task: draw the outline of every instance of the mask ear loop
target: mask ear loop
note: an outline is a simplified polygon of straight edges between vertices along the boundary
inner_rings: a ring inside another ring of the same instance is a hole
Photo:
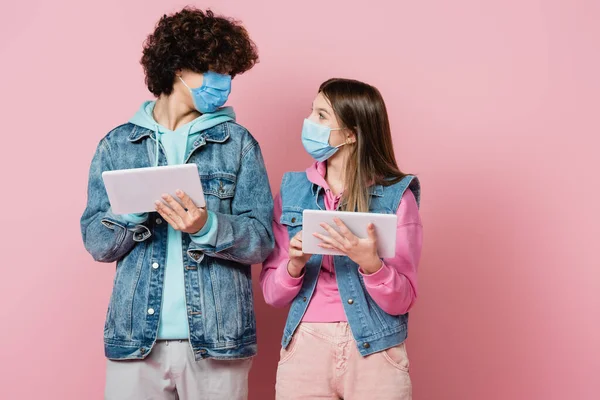
[[[185,86],[191,91],[192,90],[186,83],[181,76],[178,75],[178,77],[184,85]]]
[[[341,145],[335,146],[335,148],[339,148],[345,145],[351,145],[355,143],[351,140],[350,136],[347,136],[344,143],[339,144]],[[339,130],[344,130],[347,128],[332,128],[334,129],[330,129],[330,131]]]
[[[357,142],[353,142],[349,134],[346,138],[345,143],[347,145],[352,145],[356,143]]]

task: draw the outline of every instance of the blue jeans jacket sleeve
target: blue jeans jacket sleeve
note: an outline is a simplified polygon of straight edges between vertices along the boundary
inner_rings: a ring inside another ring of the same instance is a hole
[[[80,222],[82,235],[85,247],[97,262],[114,262],[125,256],[136,244],[149,238],[151,234],[148,228],[143,225],[132,222],[121,216],[112,213],[102,178],[102,172],[112,169],[109,144],[103,138],[97,149],[91,164],[89,175],[87,205]]]
[[[214,223],[217,227],[215,238],[207,243],[197,239],[191,241],[188,250],[193,259],[195,253],[204,253],[212,257],[231,260],[244,264],[255,264],[263,262],[273,249],[274,243],[272,228],[273,201],[267,174],[259,145],[255,142],[249,144],[243,153],[241,165],[236,181],[236,187],[232,205],[232,214],[225,214],[214,211]]]

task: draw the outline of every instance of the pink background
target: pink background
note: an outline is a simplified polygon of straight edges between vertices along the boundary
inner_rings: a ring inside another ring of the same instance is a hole
[[[333,76],[358,78],[380,87],[389,108],[397,155],[402,168],[419,175],[423,185],[422,212],[426,235],[420,274],[420,299],[411,316],[409,348],[416,400],[600,399],[600,263],[594,249],[600,235],[598,170],[600,83],[600,2],[591,0],[427,1],[213,1],[196,4],[243,20],[260,49],[261,63],[252,71],[235,79],[232,100],[241,121],[260,140],[275,192],[284,171],[304,169],[310,161],[299,143],[301,123],[321,82]],[[101,399],[104,381],[102,329],[115,267],[94,263],[81,244],[78,220],[85,204],[87,171],[96,143],[110,128],[127,120],[148,96],[139,63],[141,43],[163,13],[177,10],[184,2],[148,1],[4,1],[0,7],[0,58],[2,134],[0,169],[2,176],[2,271],[0,287],[0,399]],[[256,286],[260,354],[251,375],[251,400],[271,399],[284,312],[267,308]]]

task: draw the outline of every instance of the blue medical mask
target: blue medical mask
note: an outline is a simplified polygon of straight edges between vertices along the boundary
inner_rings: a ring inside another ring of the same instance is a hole
[[[329,142],[331,131],[338,130],[342,130],[345,128],[331,128],[314,122],[305,118],[302,130],[302,142],[307,152],[317,161],[322,162],[326,160],[336,153],[340,147],[347,143],[343,143],[335,147],[331,146]]]
[[[231,91],[231,76],[216,73],[211,71],[208,71],[203,74],[203,82],[201,87],[192,89],[185,82],[180,76],[178,76],[182,83],[190,90],[196,109],[202,113],[212,113],[225,104]]]

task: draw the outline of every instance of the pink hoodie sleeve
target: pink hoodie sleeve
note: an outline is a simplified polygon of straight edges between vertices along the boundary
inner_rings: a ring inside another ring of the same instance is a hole
[[[385,259],[381,268],[375,273],[368,275],[360,269],[359,270],[364,279],[365,286],[369,294],[378,305],[387,313],[393,315],[402,315],[409,311],[417,296],[417,269],[421,254],[422,242],[422,225],[416,200],[412,192],[408,189],[404,194],[397,212],[398,218],[396,244],[396,253],[394,258]]]
[[[287,228],[279,222],[282,212],[282,203],[281,196],[278,194],[274,201],[274,210],[273,231],[275,239],[275,248],[263,264],[262,270],[260,276],[260,282],[266,303],[275,307],[284,307],[290,304],[299,292],[301,288],[303,280],[303,276],[296,278],[291,277],[288,272],[287,267],[289,260],[289,237]]]

